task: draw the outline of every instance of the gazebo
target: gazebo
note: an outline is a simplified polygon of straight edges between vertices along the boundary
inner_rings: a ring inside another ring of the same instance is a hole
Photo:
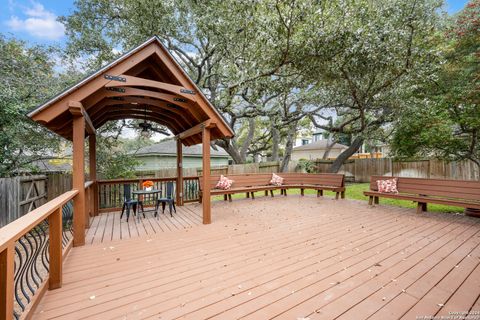
[[[85,228],[88,223],[87,207],[85,191],[85,139],[88,138],[89,158],[89,180],[93,183],[94,213],[98,213],[98,195],[96,183],[96,130],[108,121],[126,119],[139,119],[151,121],[168,127],[175,136],[177,143],[177,161],[176,196],[178,205],[182,205],[183,180],[182,175],[182,144],[189,146],[201,143],[203,147],[203,183],[208,184],[210,172],[210,142],[215,139],[233,137],[234,133],[223,118],[167,50],[156,36],[145,42],[61,93],[28,114],[30,118],[63,137],[73,142],[73,188],[79,190],[74,199],[74,246],[82,246],[85,241]],[[211,223],[211,211],[209,186],[205,185],[203,189],[203,224]]]

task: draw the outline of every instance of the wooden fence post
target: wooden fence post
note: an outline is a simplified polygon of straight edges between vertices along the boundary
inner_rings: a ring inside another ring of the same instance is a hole
[[[49,290],[54,289],[62,287],[62,208],[58,207],[48,218],[49,224]]]
[[[0,320],[10,320],[13,318],[14,302],[14,243],[10,243],[0,254]]]

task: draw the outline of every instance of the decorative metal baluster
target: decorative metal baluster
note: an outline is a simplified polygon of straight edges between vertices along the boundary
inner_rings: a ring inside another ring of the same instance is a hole
[[[26,306],[30,301],[29,294],[26,288],[25,289],[26,281],[24,281],[24,276],[26,272],[30,255],[30,253],[23,241],[23,237],[18,240],[18,244],[22,247],[20,248],[16,246],[15,250],[20,259],[20,269],[15,280],[15,296],[16,300],[22,311],[24,311]],[[26,300],[26,303],[23,301]]]
[[[18,247],[19,246],[15,246],[16,257],[18,257],[19,261],[14,275],[15,283],[15,299],[19,307],[20,307],[22,311],[25,310],[25,305],[24,305],[22,300],[21,295],[29,297],[28,296],[28,294],[24,288],[24,286],[22,282],[22,276],[23,272],[26,267],[25,261],[24,260],[23,255]]]
[[[43,240],[39,239],[37,241],[37,237],[34,233],[38,233],[38,238],[42,238],[39,235],[37,230],[41,228],[37,226],[33,229],[27,233],[26,238],[28,242],[32,244],[33,252],[31,261],[31,265],[28,269],[27,279],[31,279],[33,282],[31,286],[35,285],[38,290],[40,284],[36,276],[40,277],[37,266],[37,259],[40,253],[39,249],[41,249]],[[32,295],[34,294],[36,289],[32,290]]]
[[[74,202],[70,201],[64,205],[62,209],[62,247],[65,248],[72,237],[73,233],[72,232],[73,210],[73,203]]]
[[[49,228],[47,220],[44,220],[18,240],[15,247],[15,261],[14,282],[15,310],[13,316],[15,319],[19,319],[31,301],[33,296],[42,285],[47,277],[49,268],[49,235],[48,230]]]

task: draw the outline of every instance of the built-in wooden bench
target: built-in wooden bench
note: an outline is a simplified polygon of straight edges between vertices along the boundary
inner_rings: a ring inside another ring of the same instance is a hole
[[[310,189],[317,190],[317,196],[323,196],[323,190],[332,191],[336,193],[336,200],[340,195],[343,199],[345,196],[344,174],[319,174],[297,173],[279,173],[278,175],[285,179],[281,186],[270,185],[272,174],[241,174],[227,175],[227,178],[231,179],[235,182],[229,190],[217,189],[215,187],[219,180],[220,176],[210,176],[210,192],[211,196],[220,195],[224,195],[224,199],[231,201],[231,195],[245,192],[247,197],[255,198],[255,192],[260,191],[264,191],[266,196],[270,192],[270,196],[274,197],[273,190],[281,190],[281,194],[287,196],[287,189],[300,189],[303,197],[305,189]],[[200,177],[200,202],[202,197],[203,177]]]
[[[388,193],[382,193],[378,192],[377,184],[377,180],[382,180],[391,179],[395,177],[377,176],[371,176],[370,191],[365,191],[364,195],[369,197],[369,204],[378,204],[380,197],[390,198],[404,200],[410,200],[417,203],[417,212],[419,213],[427,210],[427,203],[432,203],[462,207],[475,210],[480,209],[480,182],[476,181],[455,180],[433,179],[397,177],[397,184],[398,194]]]

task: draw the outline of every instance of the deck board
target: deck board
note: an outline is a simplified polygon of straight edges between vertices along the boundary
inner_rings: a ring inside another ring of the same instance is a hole
[[[64,265],[64,284],[62,288],[47,292],[36,311],[34,319],[299,319],[414,319],[416,315],[447,315],[450,311],[478,310],[480,290],[480,219],[453,214],[433,213],[416,214],[415,210],[384,206],[369,207],[365,202],[291,195],[284,197],[237,200],[230,203],[221,201],[212,203],[213,221],[212,225],[201,225],[201,204],[191,204],[178,208],[173,218],[168,214],[127,222],[119,220],[119,213],[96,217],[87,233],[88,245],[73,249]]]
[[[150,236],[164,232],[182,230],[196,226],[201,225],[201,218],[190,211],[179,207],[176,214],[174,212],[174,217],[170,217],[167,209],[165,214],[161,214],[156,219],[151,212],[145,212],[145,218],[138,219],[132,214],[128,222],[126,222],[126,217],[120,218],[121,212],[104,213],[93,218],[90,229],[86,232],[86,244],[98,244],[127,239]]]

